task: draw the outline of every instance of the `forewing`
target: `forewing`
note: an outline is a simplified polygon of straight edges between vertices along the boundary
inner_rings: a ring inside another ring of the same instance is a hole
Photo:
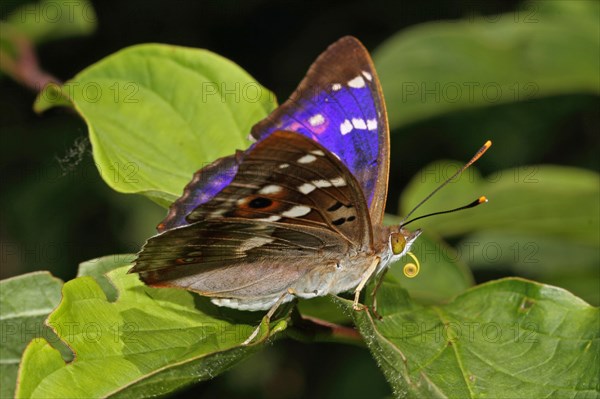
[[[253,127],[252,136],[258,141],[277,130],[286,130],[298,132],[318,142],[341,159],[358,181],[364,194],[373,224],[381,224],[386,201],[389,167],[389,130],[383,95],[376,72],[368,52],[358,40],[352,37],[344,37],[333,44],[313,63],[304,79],[290,98],[265,119]]]
[[[234,179],[212,199],[192,211],[187,217],[187,222],[192,223],[207,219],[222,218],[240,218],[307,226],[333,231],[358,250],[368,250],[372,242],[372,231],[366,204],[359,184],[343,163],[318,143],[298,133],[282,131],[277,131],[255,145],[245,154]]]

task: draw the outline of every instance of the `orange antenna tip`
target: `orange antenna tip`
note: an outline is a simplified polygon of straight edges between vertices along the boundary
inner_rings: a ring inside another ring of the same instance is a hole
[[[469,166],[479,159],[491,146],[492,145],[492,141],[491,140],[487,140],[484,145],[480,148],[471,160],[464,166],[462,170],[466,169]]]
[[[478,200],[480,204],[483,203],[488,202],[488,201],[487,197],[483,196],[480,196]]]

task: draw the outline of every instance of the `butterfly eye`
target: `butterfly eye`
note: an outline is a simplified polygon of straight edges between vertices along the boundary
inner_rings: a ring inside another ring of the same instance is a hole
[[[392,233],[390,237],[390,241],[393,254],[397,255],[403,252],[404,249],[406,245],[406,240],[404,236],[400,233]]]

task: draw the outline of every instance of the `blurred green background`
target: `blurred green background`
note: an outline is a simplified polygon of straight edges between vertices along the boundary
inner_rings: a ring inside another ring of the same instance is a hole
[[[524,6],[520,1],[430,1],[426,2],[348,1],[316,2],[238,1],[189,1],[173,3],[140,1],[114,1],[92,2],[98,23],[95,31],[87,36],[46,41],[37,48],[42,68],[65,81],[89,65],[131,44],[157,42],[209,49],[236,62],[283,101],[297,85],[316,56],[339,37],[349,34],[358,37],[371,52],[396,33],[425,22],[485,17],[493,29],[497,14],[508,13],[521,22],[529,16],[534,24],[536,6]],[[75,276],[79,262],[108,254],[136,252],[166,212],[144,197],[117,193],[108,188],[98,174],[91,156],[85,123],[69,110],[55,108],[38,117],[31,109],[36,94],[3,75],[0,81],[1,192],[0,205],[0,277],[4,278],[36,270],[47,270],[66,281]],[[438,115],[402,125],[392,131],[392,151],[388,213],[399,213],[398,200],[405,187],[422,168],[438,159],[467,160],[488,136],[496,140],[493,148],[476,166],[485,177],[500,170],[540,164],[554,164],[598,170],[599,118],[599,96],[576,92],[488,106]],[[313,397],[382,397],[390,394],[389,387],[366,349],[326,344],[307,345],[288,340],[280,341],[212,381],[195,386],[185,393],[205,397],[255,397],[278,398]],[[579,280],[591,282],[578,293],[598,305],[598,247],[587,247],[581,251],[591,251]],[[519,274],[519,270],[501,262],[491,268],[477,267],[474,274],[477,283],[504,276]],[[5,1],[0,5],[2,19],[25,2]],[[388,113],[401,114],[402,105],[388,99]],[[567,260],[580,254],[563,254],[566,281],[570,267]],[[564,63],[564,54],[557,50],[550,62]],[[554,240],[554,250],[561,253],[561,242]],[[452,244],[460,243],[460,236],[451,238]],[[473,189],[473,196],[485,194]],[[381,78],[386,95],[386,80]],[[567,45],[577,47],[577,40]],[[583,0],[570,3],[592,3]]]

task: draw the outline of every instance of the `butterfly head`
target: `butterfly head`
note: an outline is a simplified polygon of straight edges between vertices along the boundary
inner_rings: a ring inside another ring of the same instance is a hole
[[[381,250],[381,261],[378,269],[378,273],[382,271],[390,264],[397,261],[404,256],[410,251],[412,245],[422,232],[420,229],[414,231],[410,231],[399,226],[387,227],[385,233],[384,240],[387,239],[387,245]]]
[[[398,231],[391,231],[389,238],[389,246],[391,253],[394,258],[403,256],[409,251],[413,243],[418,237],[422,231],[419,229],[413,232],[411,232],[402,228],[399,228]]]

